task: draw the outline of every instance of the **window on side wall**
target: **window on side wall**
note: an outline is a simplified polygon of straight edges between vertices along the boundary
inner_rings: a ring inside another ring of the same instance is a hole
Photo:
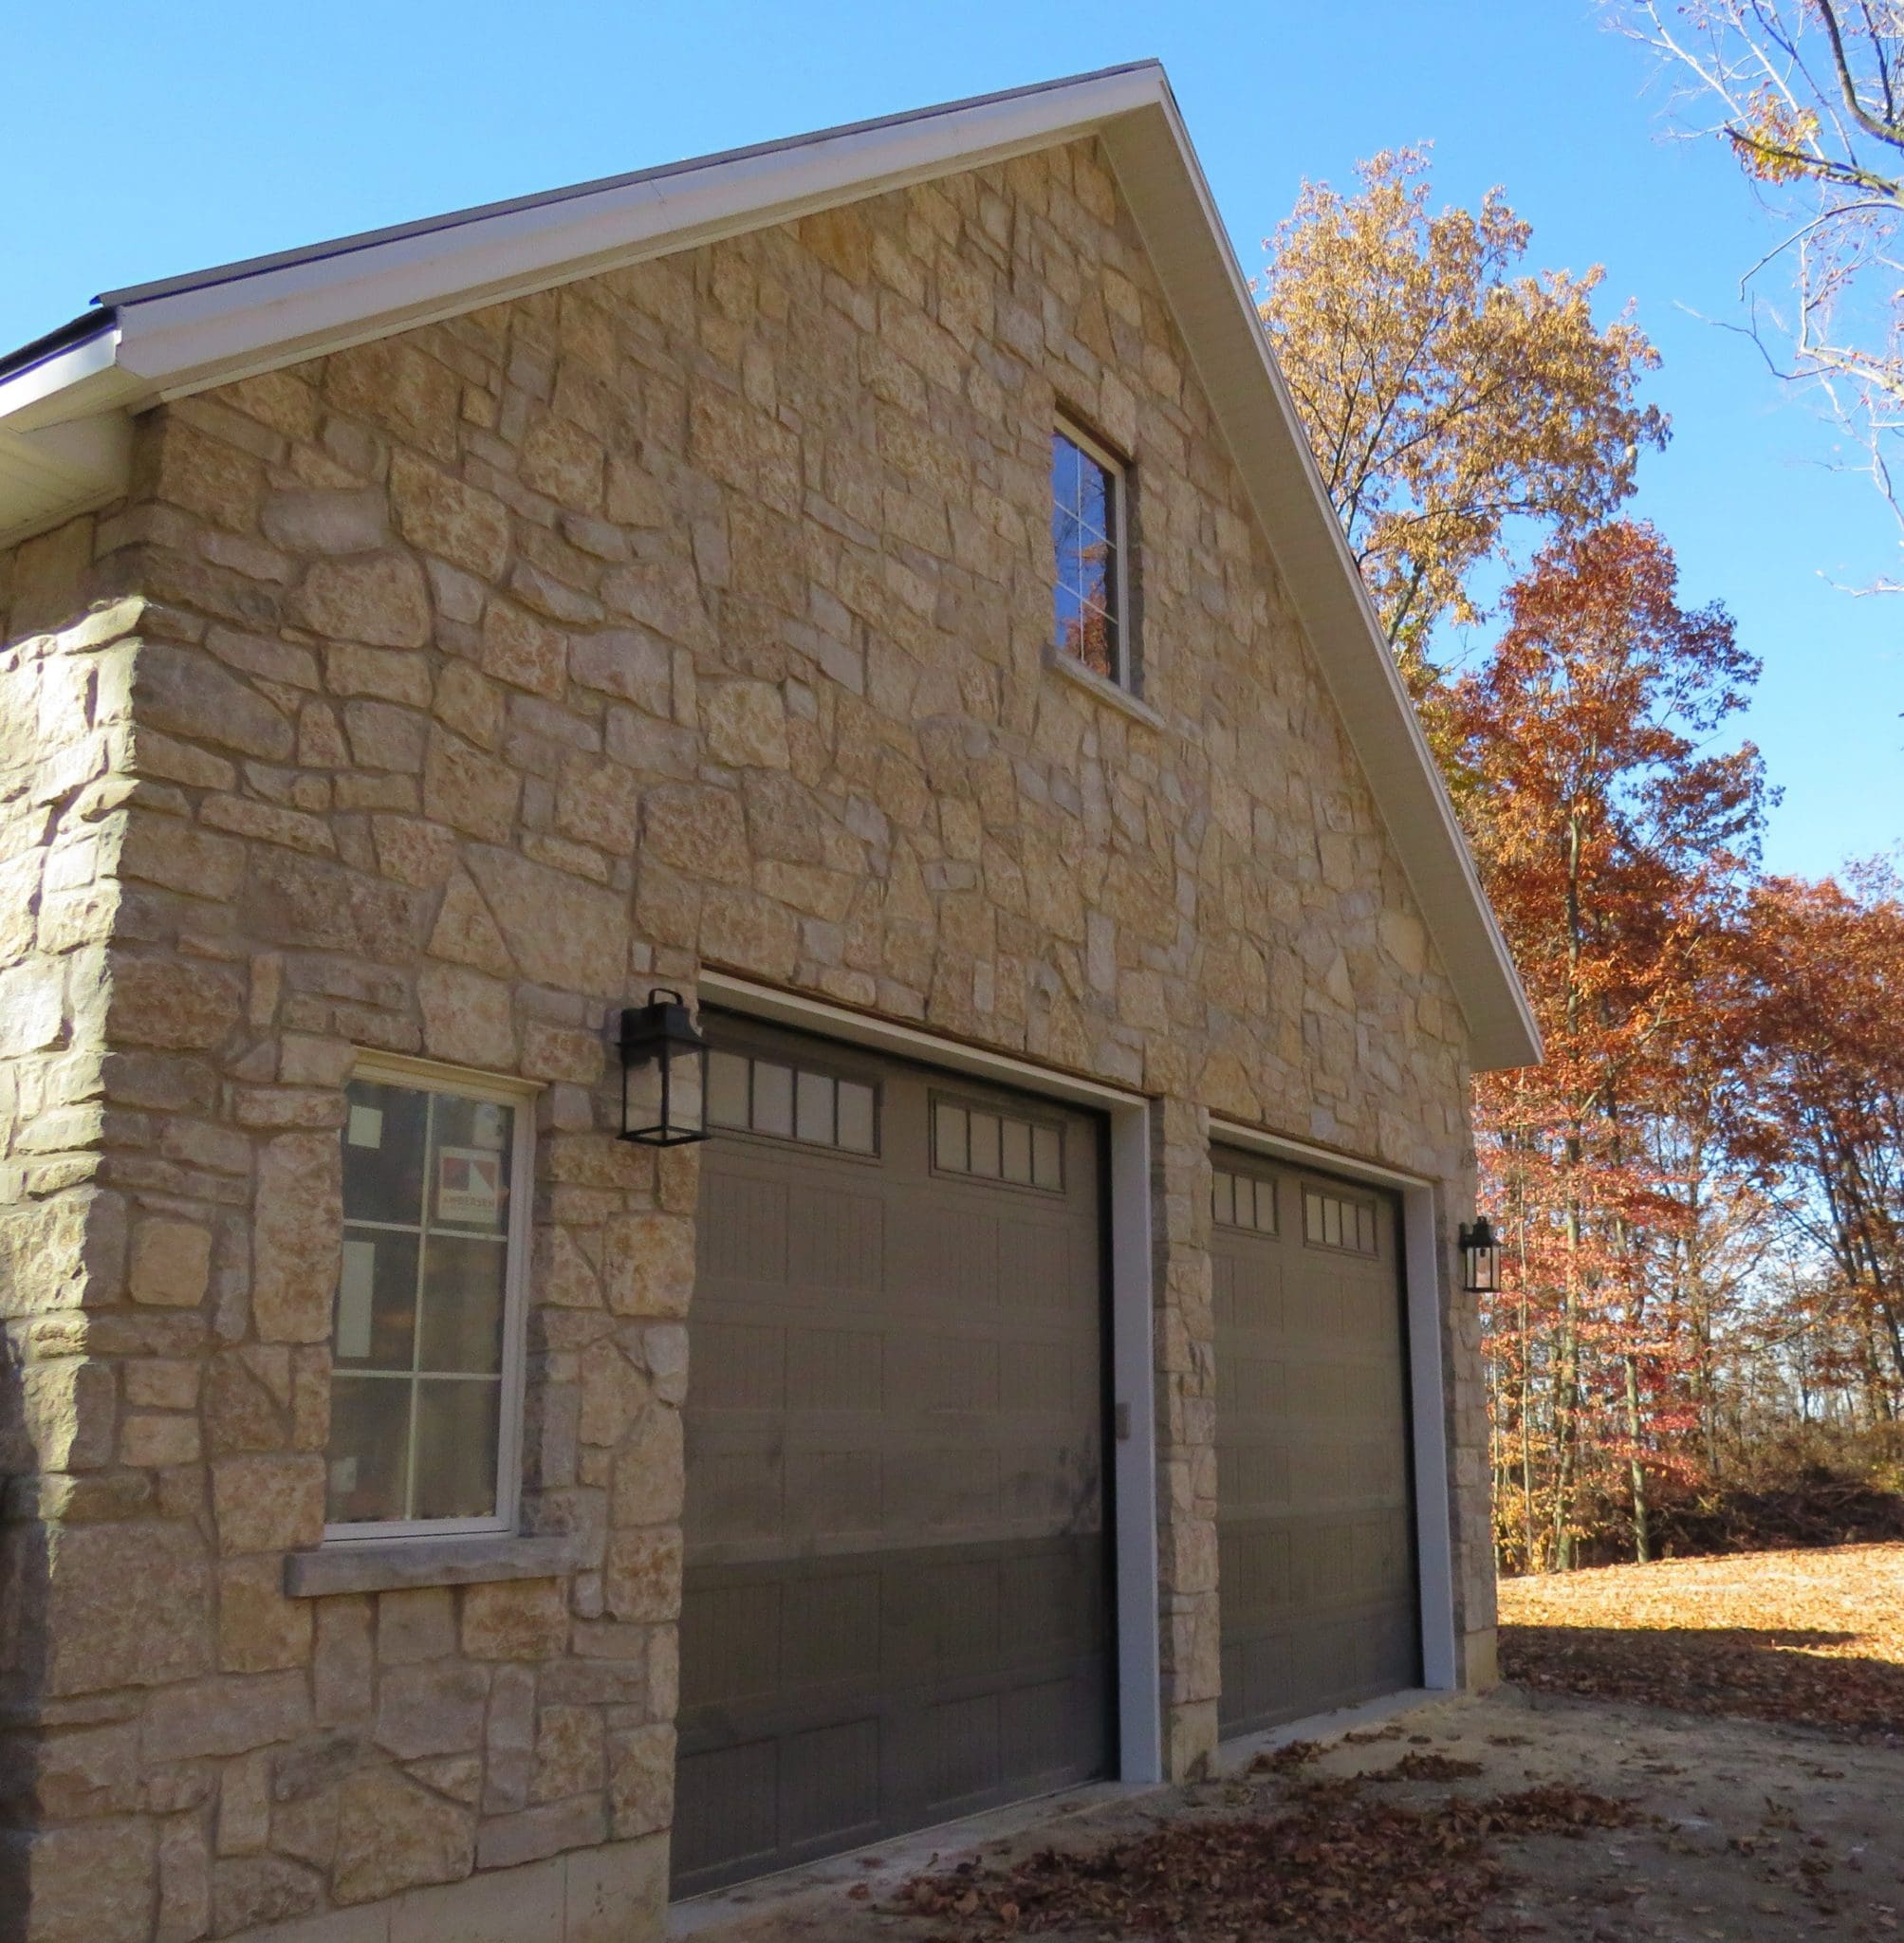
[[[1135,693],[1135,664],[1130,638],[1127,558],[1128,475],[1126,467],[1081,431],[1063,421],[1053,429],[1051,443],[1051,525],[1055,558],[1053,650],[1101,678]]]
[[[342,1141],[342,1254],[334,1308],[332,1401],[327,1476],[326,1537],[343,1540],[513,1529],[516,1513],[532,1122],[528,1090],[481,1075],[363,1058],[349,1082]]]

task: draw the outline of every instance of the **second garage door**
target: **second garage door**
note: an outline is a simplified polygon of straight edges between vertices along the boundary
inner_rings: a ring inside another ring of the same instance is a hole
[[[749,1023],[712,1020],[709,1119],[721,1131],[703,1152],[697,1282],[692,1309],[678,1787],[673,1846],[675,1894],[692,1893],[1106,1772],[1113,1761],[1099,1123],[1090,1116]]]
[[[1420,1678],[1418,1611],[1414,1550],[1407,1350],[1396,1205],[1391,1195],[1221,1148],[1213,1150],[1212,1262],[1216,1363],[1222,1732],[1238,1734],[1412,1686]]]

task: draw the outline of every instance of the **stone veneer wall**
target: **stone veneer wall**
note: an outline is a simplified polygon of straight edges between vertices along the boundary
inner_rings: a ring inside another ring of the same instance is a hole
[[[130,504],[17,551],[6,684],[8,960],[6,1212],[9,1495],[7,1849],[32,1876],[35,1939],[187,1943],[336,1908],[350,1938],[429,1933],[445,1883],[508,1868],[521,1923],[583,1936],[615,1897],[658,1905],[672,1772],[683,1397],[697,1161],[619,1145],[605,1027],[616,1006],[713,963],[1142,1089],[1155,1097],[1160,1546],[1168,1763],[1191,1772],[1214,1742],[1217,1656],[1207,1134],[1211,1110],[1383,1159],[1441,1180],[1445,1227],[1472,1193],[1461,1019],[1110,174],[1081,146],[1048,152],[408,333],[170,405],[143,419]],[[284,1558],[320,1539],[343,1079],[356,1046],[390,1048],[529,1077],[541,1092],[524,1524],[573,1536],[577,1569],[548,1580],[288,1600]],[[1047,434],[1061,405],[1135,456],[1147,720],[1048,669]],[[1448,1315],[1460,1621],[1481,1669],[1493,1616],[1475,1319]]]

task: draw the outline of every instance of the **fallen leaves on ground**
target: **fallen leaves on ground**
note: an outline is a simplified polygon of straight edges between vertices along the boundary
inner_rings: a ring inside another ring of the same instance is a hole
[[[1645,1702],[1692,1712],[1799,1723],[1873,1738],[1904,1738],[1904,1544],[1662,1562],[1505,1581],[1500,1587],[1502,1669],[1507,1677],[1536,1690]]]
[[[1358,1777],[1299,1783],[1283,1810],[1242,1818],[1183,1819],[1140,1835],[1077,1851],[1047,1848],[1008,1868],[972,1862],[914,1879],[900,1894],[897,1911],[960,1921],[952,1938],[1062,1934],[1104,1938],[1195,1939],[1195,1943],[1236,1943],[1236,1939],[1328,1936],[1332,1943],[1476,1943],[1508,1932],[1488,1926],[1488,1908],[1507,1875],[1493,1850],[1499,1841],[1535,1835],[1576,1835],[1632,1823],[1635,1812],[1623,1802],[1554,1784],[1479,1799],[1455,1797],[1423,1807],[1364,1798]]]

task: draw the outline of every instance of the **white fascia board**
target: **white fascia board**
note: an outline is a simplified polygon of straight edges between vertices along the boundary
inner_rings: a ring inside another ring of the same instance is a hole
[[[1105,144],[1252,500],[1464,1012],[1475,1068],[1488,1071],[1534,1064],[1542,1057],[1540,1032],[1452,807],[1333,508],[1180,116],[1166,87],[1156,115],[1130,115],[1102,131]]]
[[[116,333],[108,329],[0,381],[0,545],[12,545],[123,495],[130,480],[132,428],[122,404],[133,388],[115,366]]]
[[[160,399],[641,261],[962,170],[978,168],[1095,132],[1108,120],[1160,102],[1164,86],[1159,69],[1139,68],[667,173],[561,201],[499,213],[141,300],[133,292],[119,302],[120,364]]]

